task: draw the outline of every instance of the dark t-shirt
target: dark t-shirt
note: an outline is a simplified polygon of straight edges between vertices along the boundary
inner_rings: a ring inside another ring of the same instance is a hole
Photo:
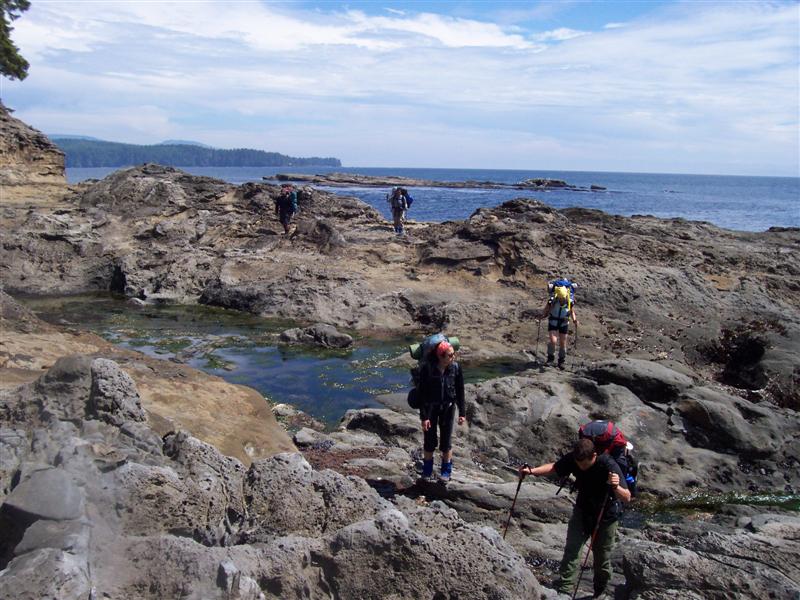
[[[610,487],[607,482],[609,472],[616,473],[619,477],[619,485],[627,490],[626,481],[616,461],[607,454],[599,454],[594,464],[585,471],[580,470],[571,451],[558,460],[555,464],[556,473],[561,477],[565,477],[571,474],[575,476],[578,493],[576,501],[576,506],[591,523],[592,528],[596,522],[598,514],[605,502],[610,500],[602,518],[604,523],[609,523],[618,519],[623,509],[623,503],[614,497]]]
[[[456,404],[459,416],[465,416],[465,403],[463,374],[458,362],[453,362],[447,366],[444,374],[440,373],[437,366],[431,363],[424,363],[420,370],[420,381],[418,387],[418,393],[421,400],[420,419],[424,421],[430,419],[433,410],[442,410],[452,403]]]

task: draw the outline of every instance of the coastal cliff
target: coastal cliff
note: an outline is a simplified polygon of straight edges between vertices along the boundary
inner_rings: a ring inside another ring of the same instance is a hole
[[[142,165],[69,189],[51,206],[5,206],[0,217],[0,283],[12,295],[112,291],[142,302],[199,302],[304,322],[322,322],[364,331],[447,331],[461,337],[463,361],[507,357],[528,360],[528,368],[517,375],[467,386],[467,425],[455,435],[456,477],[447,487],[415,481],[420,438],[418,418],[397,398],[384,398],[388,408],[349,411],[335,431],[291,427],[291,440],[258,394],[185,367],[116,348],[93,335],[44,324],[9,296],[0,292],[0,456],[0,519],[6,535],[0,548],[0,597],[273,598],[330,597],[552,598],[552,566],[559,558],[572,505],[552,481],[524,481],[506,541],[500,536],[516,486],[514,468],[524,461],[550,461],[574,439],[577,424],[591,418],[614,419],[634,441],[641,466],[642,507],[705,495],[717,497],[718,508],[678,521],[621,527],[613,582],[622,596],[633,598],[793,598],[800,584],[800,519],[795,511],[748,502],[747,494],[797,494],[800,483],[797,355],[800,349],[800,231],[740,233],[679,219],[625,218],[585,209],[556,210],[538,201],[517,200],[476,212],[464,222],[409,223],[407,238],[396,238],[378,212],[358,200],[305,187],[294,232],[284,236],[272,208],[280,188],[266,183],[237,186],[156,165]],[[579,343],[571,371],[542,369],[536,317],[545,303],[545,282],[560,274],[578,281]],[[276,405],[282,421],[297,411]]]
[[[7,108],[0,102],[0,204],[6,205],[32,201],[40,203],[63,198],[67,188],[64,155],[45,135],[12,116]]]

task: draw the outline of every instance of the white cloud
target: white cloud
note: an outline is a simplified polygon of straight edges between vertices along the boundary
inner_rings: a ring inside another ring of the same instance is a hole
[[[588,32],[565,28],[559,28],[554,30],[537,34],[532,37],[538,41],[563,41],[583,36],[588,34]]]
[[[433,166],[537,167],[547,160],[550,168],[607,168],[604,157],[614,155],[631,170],[671,170],[690,140],[694,169],[730,162],[732,172],[741,172],[742,155],[753,155],[777,172],[798,174],[798,10],[789,4],[677,5],[650,17],[587,32],[567,27],[543,32],[441,14],[389,11],[379,17],[346,10],[300,12],[283,3],[212,2],[36,3],[15,24],[14,37],[32,64],[28,80],[4,84],[3,99],[42,130],[142,142],[171,138],[194,139],[226,147],[247,145],[291,153],[339,155],[346,163]]]

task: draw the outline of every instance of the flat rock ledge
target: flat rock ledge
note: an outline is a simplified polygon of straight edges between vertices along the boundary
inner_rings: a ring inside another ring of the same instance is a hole
[[[572,185],[562,180],[543,178],[536,178],[528,179],[512,184],[488,181],[440,181],[411,178],[399,176],[372,176],[342,173],[335,173],[320,175],[290,173],[262,177],[267,181],[273,180],[285,182],[300,182],[315,185],[335,187],[394,187],[420,187],[498,189],[542,190],[553,189],[568,189],[578,191],[603,191],[607,188],[600,186],[593,186],[586,188]]]

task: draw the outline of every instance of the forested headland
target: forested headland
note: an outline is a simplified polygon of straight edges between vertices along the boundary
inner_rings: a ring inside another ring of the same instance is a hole
[[[282,166],[341,166],[340,160],[332,157],[293,157],[274,152],[269,152],[252,149],[218,149],[186,144],[139,145],[93,140],[66,138],[57,138],[52,141],[66,154],[66,168],[95,167],[118,167],[131,166],[149,162],[178,167],[259,167]]]

